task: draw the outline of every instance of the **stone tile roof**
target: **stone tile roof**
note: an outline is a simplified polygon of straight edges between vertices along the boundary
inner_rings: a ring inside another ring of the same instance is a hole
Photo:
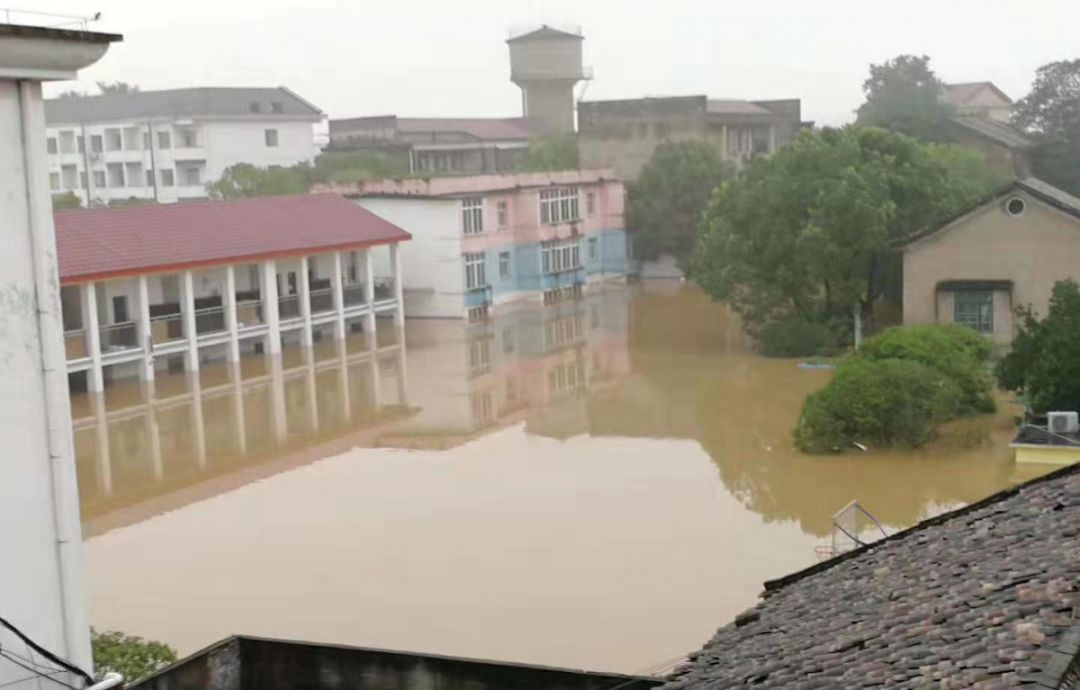
[[[973,688],[980,690],[1015,687],[1062,688],[1080,665],[1080,467],[1076,465],[938,517],[860,549],[767,584],[763,601],[718,631],[710,641],[671,677],[664,690],[743,688]]]
[[[76,98],[58,98],[45,101],[46,123],[51,126],[69,124],[139,120],[151,118],[196,118],[299,119],[318,121],[323,116],[320,110],[286,87],[266,88],[231,87],[201,87],[190,88],[95,95]]]
[[[972,100],[984,90],[989,89],[996,93],[1005,103],[1012,103],[1011,98],[990,81],[947,84],[943,84],[943,92],[946,100],[956,106],[968,105]]]
[[[990,140],[1001,144],[1010,149],[1023,149],[1033,147],[1033,141],[1023,132],[1007,123],[994,120],[987,117],[959,115],[949,118],[954,124]]]

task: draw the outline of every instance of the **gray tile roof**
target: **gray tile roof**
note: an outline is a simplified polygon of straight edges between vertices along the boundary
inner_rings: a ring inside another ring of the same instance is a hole
[[[319,109],[287,88],[202,87],[194,88],[98,95],[75,98],[52,99],[45,101],[46,121],[48,125],[86,123],[161,118],[273,118],[318,120],[322,114]],[[280,104],[280,112],[275,112],[273,103]],[[258,104],[258,111],[253,110],[252,103]]]
[[[1080,659],[1080,466],[1075,466],[995,495],[974,505],[928,520],[915,527],[796,574],[766,584],[765,599],[724,627],[663,686],[666,690],[744,688],[972,688],[1060,688]]]
[[[969,131],[1013,149],[1022,149],[1031,147],[1034,143],[1028,136],[1018,129],[1004,122],[997,121],[987,117],[958,115],[950,118],[953,123]]]

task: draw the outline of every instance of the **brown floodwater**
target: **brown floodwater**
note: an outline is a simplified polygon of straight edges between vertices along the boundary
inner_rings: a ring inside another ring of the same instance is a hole
[[[950,425],[932,446],[918,451],[875,451],[822,458],[799,454],[790,433],[804,397],[827,381],[831,373],[753,355],[734,318],[691,286],[660,284],[606,290],[569,305],[524,308],[484,324],[410,319],[403,335],[387,328],[373,349],[362,338],[318,343],[311,353],[289,347],[278,362],[255,357],[234,368],[210,363],[195,380],[181,375],[160,376],[153,390],[117,383],[104,398],[72,397],[93,624],[171,643],[183,654],[235,633],[630,672],[660,669],[700,646],[717,627],[754,603],[764,581],[815,563],[815,550],[830,543],[833,513],[856,499],[891,531],[995,492],[1040,471],[1017,471],[1008,449],[1013,409]]]

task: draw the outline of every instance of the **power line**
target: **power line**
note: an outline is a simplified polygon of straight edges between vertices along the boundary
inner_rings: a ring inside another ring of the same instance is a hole
[[[44,673],[30,665],[25,664],[18,660],[14,657],[9,655],[5,650],[0,650],[0,655],[7,659],[12,663],[22,668],[35,674],[36,678],[44,678],[61,686],[74,690],[81,690],[81,689],[52,677],[48,674]],[[60,669],[56,673],[62,672],[66,669]]]

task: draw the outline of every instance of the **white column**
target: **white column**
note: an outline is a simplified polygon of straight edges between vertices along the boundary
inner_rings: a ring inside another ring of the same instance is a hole
[[[199,372],[198,336],[196,326],[194,298],[193,275],[192,270],[184,270],[181,275],[181,307],[184,335],[187,342],[187,350],[185,354],[185,363],[187,372],[194,373]]]
[[[309,260],[308,256],[302,256],[299,260],[297,283],[299,290],[299,306],[303,324],[301,335],[301,345],[305,348],[311,348],[313,343],[309,270]]]
[[[332,256],[332,271],[331,276],[333,303],[335,315],[335,338],[339,340],[344,340],[345,334],[344,301],[343,285],[342,256],[341,252],[334,252]]]
[[[240,357],[239,352],[238,321],[236,293],[235,266],[229,263],[225,270],[225,280],[223,302],[225,324],[229,337],[226,354],[228,362],[238,362]]]
[[[153,356],[153,345],[149,305],[148,280],[146,274],[142,274],[137,277],[136,296],[136,329],[138,341],[142,347],[144,355],[140,368],[140,377],[143,382],[153,381],[155,374]]]
[[[363,249],[364,255],[364,268],[365,290],[369,310],[366,316],[365,327],[365,334],[368,339],[370,345],[374,350],[376,342],[375,339],[376,321],[374,309],[375,296],[374,295],[374,284],[373,265],[371,253],[371,248]]]
[[[270,355],[280,354],[281,348],[278,296],[276,273],[276,261],[268,260],[261,265],[261,275],[262,283],[260,292],[263,303],[263,311],[264,319],[268,329],[266,353]]]
[[[395,323],[399,326],[404,325],[404,310],[403,293],[402,266],[400,252],[400,243],[396,242],[390,245],[390,256],[393,275],[394,294],[397,306],[395,312]]]
[[[102,391],[104,387],[102,365],[100,331],[97,303],[96,283],[91,282],[81,284],[82,318],[87,346],[91,362],[91,368],[88,373],[87,383],[89,392],[93,393]]]

